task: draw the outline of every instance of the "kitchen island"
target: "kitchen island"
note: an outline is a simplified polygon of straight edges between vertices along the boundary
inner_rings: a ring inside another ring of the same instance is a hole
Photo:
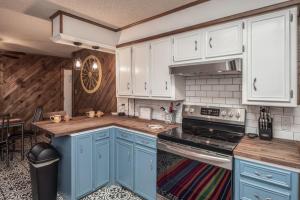
[[[143,120],[134,118],[111,116],[106,116],[99,118],[76,117],[68,122],[54,123],[50,121],[43,121],[32,124],[51,136],[53,145],[59,151],[61,158],[59,165],[58,191],[67,200],[79,199],[87,195],[108,184],[119,184],[131,190],[146,199],[152,200],[156,199],[156,186],[157,134],[176,128],[179,125],[169,125],[157,120]],[[150,124],[161,125],[163,128],[154,130],[149,127]]]

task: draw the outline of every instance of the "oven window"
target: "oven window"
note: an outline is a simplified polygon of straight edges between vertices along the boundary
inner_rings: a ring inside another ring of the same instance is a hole
[[[157,179],[157,190],[159,194],[168,199],[175,200],[231,200],[232,194],[232,174],[230,170],[225,169],[208,164],[186,158],[173,154],[164,151],[158,150],[157,171],[158,176]]]

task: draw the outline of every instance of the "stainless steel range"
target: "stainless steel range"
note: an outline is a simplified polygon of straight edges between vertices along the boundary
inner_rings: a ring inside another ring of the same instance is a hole
[[[243,136],[245,131],[245,109],[214,107],[205,107],[189,105],[184,105],[182,115],[182,127],[158,135],[158,154],[157,185],[158,199],[171,199],[194,200],[194,199],[227,200],[232,199],[232,185],[233,151]]]

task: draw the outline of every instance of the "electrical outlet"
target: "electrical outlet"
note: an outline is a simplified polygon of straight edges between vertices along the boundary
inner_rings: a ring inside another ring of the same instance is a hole
[[[283,117],[285,116],[281,117],[281,130],[283,130],[290,131],[291,129],[291,125],[292,121],[291,123],[291,117],[285,117],[287,116]]]

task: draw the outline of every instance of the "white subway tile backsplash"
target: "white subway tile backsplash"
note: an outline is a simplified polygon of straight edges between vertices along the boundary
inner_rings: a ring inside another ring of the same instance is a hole
[[[246,119],[246,133],[258,133],[258,122],[260,107],[258,106],[250,106],[242,105],[242,75],[218,75],[216,76],[208,76],[186,77],[185,86],[186,92],[185,104],[192,104],[204,106],[214,106],[231,107],[244,108],[247,110]],[[292,139],[300,141],[300,106],[296,108],[291,108],[271,107],[271,115],[273,119],[273,135],[275,138]],[[165,113],[160,110],[160,106],[168,107],[171,101],[144,100],[136,99],[136,115],[139,115],[139,106],[148,106],[153,108],[153,119],[164,120],[165,118]],[[126,114],[128,111],[128,100],[125,98],[118,98],[118,109],[123,102],[125,105]],[[179,111],[176,116],[177,122],[181,122],[181,111]],[[133,101],[130,101],[129,109],[131,114],[133,111]],[[282,119],[283,117],[289,121],[288,127],[286,127],[287,124],[282,123]],[[283,128],[289,128],[286,130]]]
[[[225,85],[225,91],[239,91],[240,89],[239,85]]]
[[[231,78],[223,78],[225,79],[220,79],[220,84],[231,84],[229,85],[233,84],[233,79]]]

